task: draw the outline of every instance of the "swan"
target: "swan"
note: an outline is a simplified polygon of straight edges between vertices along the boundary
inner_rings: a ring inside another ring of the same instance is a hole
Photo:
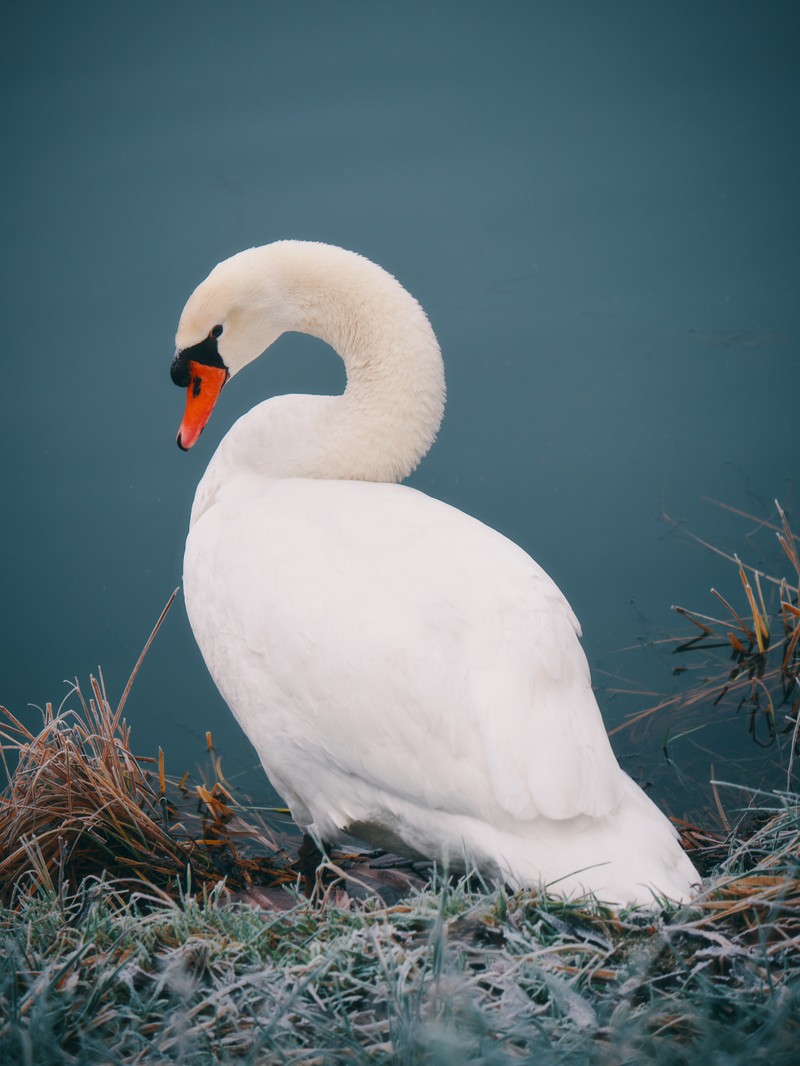
[[[589,894],[614,906],[686,900],[699,879],[670,822],[616,762],[592,689],[578,622],[555,582],[522,549],[493,529],[459,510],[402,484],[435,440],[443,414],[445,383],[439,345],[423,309],[392,275],[357,253],[320,243],[287,240],[243,251],[218,264],[190,296],[179,320],[170,377],[188,396],[176,443],[185,451],[196,443],[226,382],[288,331],[308,333],[332,345],[345,364],[348,385],[340,396],[284,395],[261,401],[236,422],[218,446],[196,491],[185,550],[184,591],[189,622],[211,675],[299,826],[320,842],[355,837],[371,845],[436,860],[454,869],[471,862],[490,880],[571,897]]]

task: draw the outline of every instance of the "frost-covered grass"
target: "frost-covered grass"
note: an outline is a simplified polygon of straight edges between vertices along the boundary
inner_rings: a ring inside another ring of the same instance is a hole
[[[102,880],[88,879],[77,892],[41,888],[17,896],[0,914],[0,1063],[277,1062],[590,1063],[794,1063],[800,1038],[800,820],[796,796],[774,797],[757,818],[760,827],[734,841],[695,905],[679,910],[622,913],[520,893],[512,896],[439,880],[395,906],[354,904],[348,896],[329,893],[323,907],[296,894],[289,911],[265,910],[232,901],[222,887],[177,899],[121,892]]]

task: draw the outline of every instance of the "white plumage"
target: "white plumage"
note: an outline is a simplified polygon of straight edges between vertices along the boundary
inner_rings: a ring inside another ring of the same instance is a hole
[[[285,396],[265,401],[246,413],[225,436],[197,490],[183,568],[189,620],[212,676],[299,825],[326,841],[349,833],[371,843],[462,865],[466,854],[487,875],[517,887],[546,885],[567,896],[589,891],[614,904],[686,898],[698,877],[667,819],[616,763],[595,699],[575,617],[555,583],[522,549],[476,519],[398,482],[414,468],[436,436],[445,398],[439,347],[422,310],[392,276],[356,254],[321,244],[283,242],[241,253],[217,266],[190,298],[180,320],[173,377],[189,391],[179,442],[194,444],[228,373],[233,375],[288,329],[310,333],[332,343],[345,362],[349,384],[341,397]]]

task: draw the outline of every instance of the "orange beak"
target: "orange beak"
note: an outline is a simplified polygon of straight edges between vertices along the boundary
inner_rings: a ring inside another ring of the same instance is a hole
[[[177,445],[185,451],[192,447],[198,439],[229,376],[229,372],[225,369],[206,365],[193,361],[188,361],[188,369],[191,376],[187,391],[187,400],[184,415],[177,436]]]

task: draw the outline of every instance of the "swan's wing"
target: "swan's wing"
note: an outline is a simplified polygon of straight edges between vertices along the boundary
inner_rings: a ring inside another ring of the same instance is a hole
[[[498,820],[600,815],[615,807],[623,784],[592,691],[575,618],[555,583],[522,550],[490,528],[456,510],[405,487],[355,482],[274,481],[254,500],[250,491],[230,491],[194,525],[187,546],[185,576],[189,616],[211,672],[280,788],[283,764],[293,759],[307,778],[337,772],[428,808]]]

